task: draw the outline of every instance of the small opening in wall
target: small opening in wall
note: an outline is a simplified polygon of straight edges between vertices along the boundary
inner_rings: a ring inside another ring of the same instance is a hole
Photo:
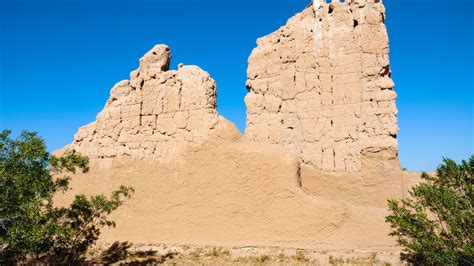
[[[380,72],[380,74],[383,78],[385,76],[389,76],[390,78],[390,67],[388,66],[386,66],[382,68]]]
[[[353,27],[356,28],[359,24],[357,20],[353,20]]]
[[[379,0],[374,0],[374,3],[379,3],[381,1]]]
[[[250,85],[246,85],[247,92],[250,92],[251,88],[251,86]]]
[[[329,5],[328,13],[330,14],[333,13],[334,9],[334,7],[331,3],[331,5]]]

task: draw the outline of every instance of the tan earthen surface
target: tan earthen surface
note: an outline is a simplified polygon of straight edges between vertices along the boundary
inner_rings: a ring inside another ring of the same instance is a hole
[[[180,66],[178,70],[169,70],[169,64],[171,57],[170,49],[164,45],[157,45],[140,59],[140,65],[138,69],[131,72],[130,79],[119,82],[112,88],[109,99],[104,108],[98,115],[96,121],[79,129],[70,148],[88,156],[92,159],[99,159],[123,157],[142,158],[154,158],[164,161],[170,161],[190,144],[198,144],[204,141],[208,136],[209,132],[227,123],[225,119],[218,115],[216,109],[216,89],[215,82],[208,73],[196,66]]]
[[[388,56],[388,40],[384,22],[384,6],[371,0],[358,0],[344,4],[337,1],[331,4],[323,4],[317,9],[312,5],[290,19],[287,24],[275,32],[259,39],[249,59],[248,78],[247,85],[249,92],[245,99],[247,106],[247,125],[246,134],[250,139],[265,140],[284,145],[289,151],[301,158],[303,162],[325,171],[338,172],[353,172],[361,170],[363,158],[370,154],[388,150],[393,157],[397,157],[397,110],[395,104],[396,94],[392,89],[394,84],[390,78],[390,72]]]
[[[104,231],[101,242],[126,241],[142,244],[165,243],[184,245],[243,246],[273,246],[331,250],[397,250],[393,239],[388,236],[389,227],[384,221],[387,198],[403,197],[412,179],[399,168],[396,134],[398,130],[395,100],[388,59],[388,40],[384,22],[384,8],[381,2],[374,0],[354,0],[329,4],[316,1],[290,19],[285,26],[259,40],[249,59],[246,134],[241,136],[235,126],[216,112],[216,86],[211,77],[197,66],[179,66],[178,70],[169,70],[171,54],[167,45],[157,45],[141,59],[139,68],[131,73],[130,80],[122,81],[114,86],[108,101],[93,123],[79,129],[72,144],[64,149],[74,149],[90,157],[92,163],[90,173],[74,175],[71,184],[73,190],[58,199],[61,204],[69,202],[75,193],[97,194],[110,192],[122,184],[134,186],[136,194],[111,217],[117,222],[117,228]]]

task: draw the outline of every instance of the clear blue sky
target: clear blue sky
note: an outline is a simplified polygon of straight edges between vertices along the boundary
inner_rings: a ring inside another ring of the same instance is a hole
[[[26,129],[39,132],[52,151],[70,142],[79,127],[93,121],[107,100],[110,88],[118,81],[128,78],[129,72],[138,67],[138,59],[155,44],[164,43],[169,45],[173,54],[172,69],[180,62],[197,65],[210,73],[218,84],[218,111],[244,131],[245,125],[245,107],[244,103],[247,60],[257,38],[275,30],[285,23],[288,18],[305,7],[309,0],[116,0],[56,0],[0,0],[0,128],[10,128],[17,132]],[[474,154],[474,89],[473,50],[474,0],[385,0],[391,49],[391,65],[398,95],[399,123],[399,145],[401,165],[411,170],[434,170],[443,155],[459,160]]]

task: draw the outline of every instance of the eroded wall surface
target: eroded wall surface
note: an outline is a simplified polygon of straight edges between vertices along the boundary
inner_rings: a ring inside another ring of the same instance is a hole
[[[101,168],[104,159],[94,160],[89,173],[73,175],[71,181],[72,190],[57,201],[64,204],[71,201],[77,192],[92,195],[103,193],[108,195],[121,185],[132,186],[135,190],[133,197],[110,216],[117,226],[103,231],[99,242],[112,243],[116,241],[147,245],[160,243],[171,244],[235,247],[261,246],[305,248],[323,250],[396,250],[395,241],[388,236],[389,225],[384,223],[387,209],[354,205],[332,198],[319,197],[307,194],[300,188],[298,180],[299,161],[279,145],[252,141],[239,136],[231,139],[211,138],[202,145],[187,147],[182,163],[161,163],[151,160],[113,159],[110,165]]]
[[[195,66],[179,66],[177,71],[168,69],[171,56],[168,46],[157,45],[141,59],[139,68],[131,73],[130,78],[115,85],[105,106],[94,122],[80,129],[70,147],[90,157],[92,164],[89,174],[77,173],[71,180],[72,190],[58,199],[59,203],[66,204],[78,193],[92,194],[109,193],[122,184],[135,187],[135,196],[112,215],[118,226],[100,236],[102,242],[127,241],[144,244],[157,243],[238,246],[274,246],[340,250],[361,249],[396,249],[394,241],[388,236],[389,227],[385,222],[387,198],[399,197],[403,194],[402,175],[398,162],[396,137],[397,127],[395,101],[388,60],[388,42],[384,23],[384,7],[377,1],[354,0],[343,4],[339,3],[329,4],[317,2],[293,17],[279,30],[258,40],[258,46],[249,58],[248,83],[249,92],[245,99],[248,109],[247,132],[243,137],[231,123],[216,112],[216,85],[206,72]]]
[[[388,37],[384,23],[384,7],[379,0],[354,0],[343,3],[336,1],[330,4],[316,0],[304,10],[288,20],[287,24],[275,32],[259,39],[249,59],[247,87],[249,92],[245,98],[247,109],[247,121],[246,136],[255,140],[267,140],[272,143],[281,144],[289,151],[298,156],[303,162],[323,171],[332,172],[353,172],[362,170],[364,157],[376,157],[377,153],[383,153],[385,158],[397,158],[397,110],[395,104],[396,94],[393,90],[394,84],[390,78]]]
[[[152,158],[164,161],[171,161],[183,151],[188,145],[201,143],[208,138],[210,133],[220,127],[232,126],[216,112],[216,89],[215,82],[208,73],[196,66],[184,66],[180,65],[178,70],[168,70],[171,57],[170,49],[164,45],[157,45],[140,59],[140,65],[138,69],[131,72],[130,79],[119,82],[112,89],[108,100],[103,110],[98,114],[96,121],[79,129],[70,148],[88,156],[92,159],[107,159],[120,157],[143,158]]]

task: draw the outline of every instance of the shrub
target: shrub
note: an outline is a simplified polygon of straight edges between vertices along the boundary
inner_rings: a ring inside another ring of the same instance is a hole
[[[9,263],[44,260],[61,263],[78,261],[82,259],[89,246],[95,243],[100,234],[100,229],[105,226],[115,226],[114,222],[107,219],[107,215],[116,209],[121,205],[124,198],[129,198],[133,192],[133,188],[122,186],[108,198],[103,195],[99,195],[88,197],[84,195],[77,195],[69,207],[55,207],[53,203],[55,193],[67,191],[70,179],[65,173],[75,173],[77,168],[84,172],[88,171],[89,159],[72,151],[66,151],[62,157],[51,156],[47,151],[44,141],[34,133],[24,131],[17,139],[11,139],[9,130],[4,130],[0,135],[0,264]]]
[[[453,160],[447,159],[439,166],[435,175],[430,175],[426,173],[422,173],[421,177],[423,181],[421,184],[414,186],[410,192],[410,197],[402,200],[389,200],[388,205],[391,213],[385,220],[391,224],[392,231],[391,235],[397,237],[398,244],[402,246],[404,250],[401,255],[401,259],[418,265],[474,265],[474,210],[473,205],[474,199],[473,194],[474,172],[474,155],[468,160],[458,165]]]

